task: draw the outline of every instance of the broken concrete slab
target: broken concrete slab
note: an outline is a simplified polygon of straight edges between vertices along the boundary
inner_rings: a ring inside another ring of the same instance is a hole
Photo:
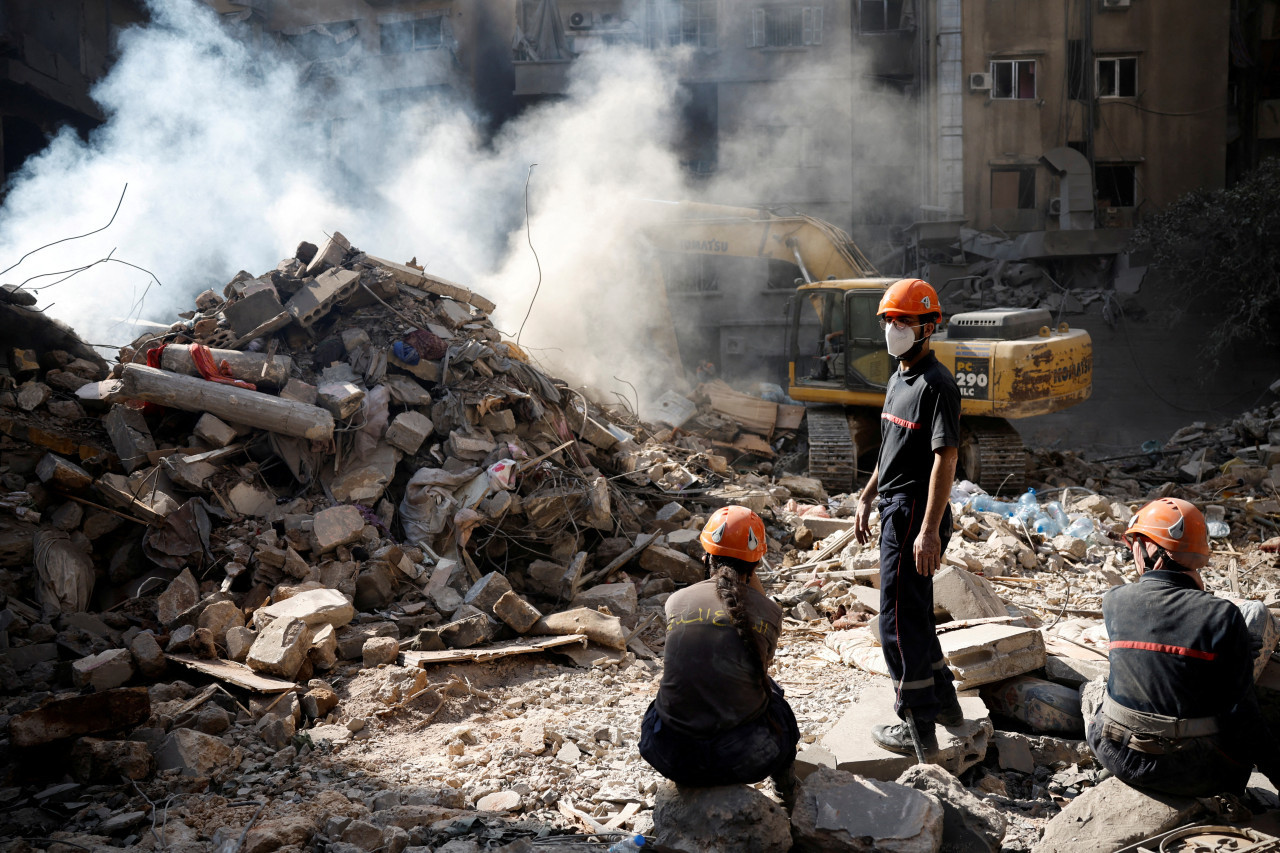
[[[609,612],[617,616],[629,616],[635,614],[638,606],[638,598],[635,585],[629,582],[600,584],[578,592],[570,602],[570,607],[583,607],[595,609],[603,606],[608,608]]]
[[[824,766],[884,781],[892,781],[914,763],[914,758],[891,753],[875,744],[870,735],[873,726],[900,722],[894,710],[894,691],[888,683],[876,683],[864,687],[857,700],[825,735],[798,755],[796,762],[796,774],[802,777]],[[969,693],[959,696],[965,719],[959,726],[936,728],[939,750],[930,760],[955,775],[982,761],[994,729],[982,699]]]
[[[1004,816],[996,809],[968,791],[955,777],[935,765],[921,765],[917,764],[906,771],[896,780],[898,784],[931,794],[942,806],[944,812],[941,850],[951,853],[999,853],[1007,826]]]
[[[665,780],[659,786],[655,796],[653,822],[657,844],[676,850],[703,853],[784,853],[792,848],[791,827],[786,810],[759,790],[743,785],[697,788],[679,787]]]
[[[337,420],[344,420],[350,417],[360,410],[366,392],[351,382],[329,382],[318,385],[316,405],[327,411]]]
[[[91,687],[96,693],[119,687],[133,678],[134,670],[133,656],[128,649],[109,649],[98,654],[79,659],[72,664],[72,674],[73,684],[78,688]]]
[[[258,289],[236,301],[227,303],[223,309],[223,313],[237,338],[242,338],[275,320],[285,311],[275,287],[267,286]]]
[[[339,232],[335,231],[327,240],[321,248],[311,247],[312,257],[307,260],[306,275],[315,276],[325,271],[340,265],[352,247],[350,242]]]
[[[350,544],[360,539],[366,523],[363,516],[356,507],[349,505],[340,505],[323,510],[314,516],[311,533],[316,553],[324,554],[340,546]]]
[[[398,414],[392,421],[388,427],[384,439],[393,446],[411,455],[417,453],[424,441],[432,434],[434,427],[430,419],[415,410]]]
[[[253,671],[292,680],[301,667],[309,645],[310,633],[305,622],[296,616],[289,615],[276,618],[263,628],[248,651],[245,662]]]
[[[52,700],[35,709],[18,714],[11,719],[9,729],[13,745],[20,747],[34,746],[77,736],[103,733],[139,725],[149,718],[151,711],[150,697],[146,687],[114,689],[92,694]]]
[[[603,614],[593,609],[584,607],[576,607],[570,610],[546,615],[531,628],[529,633],[537,635],[582,635],[592,641],[611,648],[621,650],[626,648],[626,634],[619,618]]]
[[[36,474],[42,483],[47,483],[66,491],[78,491],[86,488],[92,484],[94,478],[81,467],[52,453],[47,453],[36,466]]]
[[[536,560],[529,565],[526,571],[527,581],[533,591],[551,598],[563,600],[571,599],[576,593],[587,556],[586,552],[579,552],[568,566],[543,560]]]
[[[156,763],[159,771],[178,770],[185,776],[206,776],[223,766],[234,767],[238,762],[235,751],[219,738],[189,728],[177,728],[170,733],[156,753]]]
[[[809,851],[840,851],[910,853],[935,853],[941,847],[944,823],[944,808],[931,794],[889,781],[875,780],[829,768],[822,768],[801,781],[791,819],[794,840],[798,849]]]
[[[487,614],[493,614],[493,607],[501,597],[512,590],[511,585],[503,574],[495,571],[487,574],[474,583],[463,598],[463,604],[471,606]]]
[[[199,589],[197,581],[189,569],[184,569],[157,599],[157,619],[162,625],[169,626],[174,624],[181,615],[196,605],[199,600]]]
[[[468,648],[492,640],[497,621],[486,613],[470,605],[463,604],[454,613],[451,621],[439,627],[439,638],[450,648]]]
[[[1038,630],[1002,624],[985,624],[939,633],[939,640],[944,656],[956,679],[956,690],[963,690],[1033,671],[1044,666],[1046,655],[1044,637]]]
[[[541,612],[518,595],[513,591],[509,590],[500,597],[493,605],[493,611],[496,616],[518,633],[523,634],[530,630],[533,626],[542,616]]]
[[[197,421],[193,429],[193,433],[212,448],[222,448],[231,444],[237,439],[237,433],[235,429],[214,415],[204,412]]]
[[[1077,797],[1049,822],[1040,841],[1032,849],[1034,853],[1092,853],[1115,850],[1184,824],[1203,812],[1203,807],[1197,799],[1141,791],[1128,785],[1115,777],[1110,777]],[[1123,814],[1123,821],[1115,818]]]
[[[985,578],[955,566],[946,566],[934,576],[933,583],[934,616],[941,621],[976,619],[1008,616],[1007,610],[993,586]]]
[[[116,452],[126,473],[131,473],[148,462],[148,454],[156,450],[156,446],[140,410],[121,404],[113,405],[103,420],[103,424],[107,431]]]
[[[334,589],[323,588],[306,590],[291,597],[254,611],[252,621],[254,629],[261,631],[274,620],[294,618],[309,626],[328,624],[336,629],[345,626],[354,618],[355,608],[345,595]]]
[[[388,444],[379,444],[376,448],[330,479],[326,473],[329,488],[336,501],[358,503],[368,506],[375,506],[394,477],[402,452]]]
[[[651,544],[640,556],[638,562],[640,568],[648,572],[665,574],[678,584],[683,585],[693,584],[705,579],[706,573],[702,564],[679,550]]]
[[[362,663],[365,668],[374,668],[383,664],[394,664],[399,654],[398,642],[395,638],[376,636],[366,640],[362,648]]]

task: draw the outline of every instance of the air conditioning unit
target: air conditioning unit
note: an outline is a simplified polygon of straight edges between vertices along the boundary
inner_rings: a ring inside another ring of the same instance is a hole
[[[1101,7],[1106,10],[1127,9],[1131,6],[1131,0],[1101,0]]]
[[[579,11],[571,13],[568,19],[568,25],[570,29],[591,29],[594,25],[593,13]]]
[[[971,92],[990,90],[991,86],[990,74],[986,72],[976,72],[968,74],[969,84],[969,88]]]
[[[1049,200],[1048,207],[1048,215],[1053,216],[1060,216],[1062,212],[1062,201],[1061,197],[1054,197]]]

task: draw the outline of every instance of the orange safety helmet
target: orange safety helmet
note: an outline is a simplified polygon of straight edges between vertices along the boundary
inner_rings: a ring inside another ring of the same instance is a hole
[[[891,285],[883,295],[876,315],[884,315],[890,313],[897,315],[923,315],[933,313],[941,314],[941,305],[936,291],[931,285],[920,279],[902,279]]]
[[[1132,519],[1122,538],[1125,543],[1131,545],[1133,536],[1142,536],[1165,550],[1179,564],[1189,569],[1199,569],[1208,564],[1210,551],[1207,524],[1201,511],[1188,501],[1174,498],[1160,498],[1139,509]]]
[[[739,559],[754,563],[762,559],[767,550],[764,523],[756,513],[743,506],[727,506],[714,511],[701,533],[699,542],[708,554]]]

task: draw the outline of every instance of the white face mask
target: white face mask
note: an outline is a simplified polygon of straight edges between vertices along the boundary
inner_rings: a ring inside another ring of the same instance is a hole
[[[914,328],[901,328],[891,322],[884,330],[887,350],[890,355],[896,357],[901,356],[911,349],[916,342]]]

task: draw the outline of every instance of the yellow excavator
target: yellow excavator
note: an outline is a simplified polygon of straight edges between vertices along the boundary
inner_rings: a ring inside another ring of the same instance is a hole
[[[858,480],[860,456],[868,472],[879,443],[879,417],[885,386],[897,362],[887,354],[876,313],[883,292],[897,278],[881,276],[844,231],[822,220],[799,214],[782,216],[755,209],[691,203],[665,203],[665,213],[642,230],[658,252],[783,261],[796,266],[800,273],[788,310],[787,356],[789,397],[807,404],[809,472],[832,493],[849,492]],[[1020,437],[1007,420],[1056,412],[1085,401],[1091,395],[1092,349],[1088,332],[1054,324],[1047,309],[992,308],[944,316],[944,331],[934,337],[932,347],[940,361],[952,370],[962,395],[961,473],[993,494],[1022,491],[1025,480],[1025,451]],[[935,283],[944,309],[948,303],[945,283]]]

